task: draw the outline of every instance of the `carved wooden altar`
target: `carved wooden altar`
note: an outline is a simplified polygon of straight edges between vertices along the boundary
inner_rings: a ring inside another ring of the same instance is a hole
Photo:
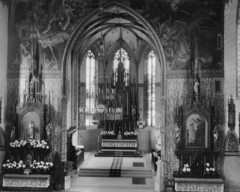
[[[34,191],[39,190],[43,190],[48,191],[50,188],[50,174],[53,168],[53,162],[48,162],[47,157],[51,150],[51,135],[52,129],[50,119],[48,119],[48,125],[46,129],[46,118],[45,111],[43,86],[38,78],[30,70],[29,77],[29,84],[26,91],[24,91],[23,102],[18,104],[16,108],[16,115],[14,110],[14,114],[18,117],[13,119],[11,123],[15,127],[11,131],[11,138],[10,143],[7,144],[8,152],[6,160],[3,164],[3,173],[7,173],[3,177],[3,186],[6,190],[10,189],[14,191],[27,190],[30,188]]]
[[[178,131],[176,135],[179,138],[176,138],[176,142],[178,146],[175,153],[178,158],[180,162],[179,166],[179,170],[174,172],[175,188],[176,191],[223,191],[223,181],[220,177],[218,173],[217,166],[217,159],[219,155],[219,151],[215,151],[214,145],[216,144],[217,140],[214,135],[216,131],[216,126],[213,122],[214,117],[211,114],[211,106],[207,106],[205,103],[201,103],[199,100],[188,105],[184,105],[182,114],[177,118],[183,118],[178,122],[182,122],[180,131]],[[179,132],[181,132],[181,137],[179,137]]]

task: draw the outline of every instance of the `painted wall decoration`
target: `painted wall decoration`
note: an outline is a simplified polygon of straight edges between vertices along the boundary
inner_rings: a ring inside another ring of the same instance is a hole
[[[146,1],[146,8],[142,14],[152,25],[159,36],[163,45],[167,60],[169,69],[176,70],[190,69],[195,61],[200,63],[203,69],[222,69],[222,31],[221,26],[223,3],[216,0],[210,1],[201,1],[195,0],[191,1],[181,0],[176,1],[172,0],[168,0],[164,1]],[[197,53],[194,57],[194,52],[197,47]]]
[[[35,69],[34,74],[41,76],[45,86],[45,94],[46,92],[45,104],[49,105],[49,99],[52,111],[51,116],[53,120],[53,132],[52,145],[56,151],[63,150],[63,158],[66,152],[66,147],[60,144],[66,142],[66,134],[62,129],[61,118],[66,118],[61,116],[61,66],[62,58],[66,44],[75,28],[88,13],[98,8],[98,1],[78,0],[39,0],[21,1],[14,0],[15,5],[11,11],[11,16],[9,38],[8,89],[8,104],[21,102],[23,93],[26,88],[27,75],[30,69]],[[130,0],[130,7],[136,11],[151,24],[161,41],[166,57],[168,70],[176,72],[187,70],[192,71],[195,65],[200,66],[200,70],[205,71],[223,70],[222,57],[222,47],[221,38],[223,33],[222,28],[223,7],[221,1],[215,0]],[[167,174],[170,178],[174,171],[178,170],[179,166],[179,162],[174,153],[176,148],[174,119],[175,111],[177,104],[182,105],[188,98],[192,98],[193,90],[193,79],[189,78],[191,75],[179,78],[178,74],[173,74],[167,81],[167,91],[165,103],[167,108],[162,108],[163,111],[158,124],[163,125],[166,145],[162,150],[167,166]],[[219,112],[219,125],[224,124],[224,99],[223,94],[214,94],[214,79],[200,76],[200,92],[207,102],[215,102]],[[141,53],[145,50],[146,46],[143,41],[135,42],[129,38],[128,44],[136,55],[141,59]],[[12,105],[8,105],[6,117],[10,123],[13,106]],[[106,52],[108,53],[114,45],[114,41],[110,40],[106,42]],[[85,130],[84,121],[79,115],[78,126],[79,130]],[[218,169],[221,169],[222,156],[217,161]],[[85,87],[79,85],[80,92],[85,93]],[[86,98],[80,97],[78,102],[83,104]],[[140,87],[140,91],[144,88]]]
[[[192,114],[187,118],[186,123],[186,143],[186,147],[188,148],[192,148],[196,147],[201,148],[207,148],[208,146],[208,124],[207,119],[203,116],[199,114]]]

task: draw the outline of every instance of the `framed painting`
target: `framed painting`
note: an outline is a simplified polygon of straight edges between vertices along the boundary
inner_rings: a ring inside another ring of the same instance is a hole
[[[208,121],[206,117],[200,113],[191,113],[186,119],[185,142],[185,147],[188,148],[203,148],[207,149],[209,146],[208,140],[209,134],[209,128]]]

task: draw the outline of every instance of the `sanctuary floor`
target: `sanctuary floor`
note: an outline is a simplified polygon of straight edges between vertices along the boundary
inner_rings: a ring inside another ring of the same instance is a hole
[[[154,180],[151,173],[151,177],[146,177],[142,174],[136,175],[132,177],[131,174],[123,174],[118,177],[114,177],[106,176],[96,177],[92,175],[87,177],[74,175],[71,180],[71,189],[64,191],[75,192],[154,192]],[[78,170],[80,174],[83,169],[102,169],[109,170],[115,167],[121,170],[129,171],[130,170],[135,171],[148,170],[152,170],[151,160],[150,154],[144,154],[144,156],[139,158],[131,157],[94,157],[95,152],[85,152],[85,157],[83,163],[80,165]]]

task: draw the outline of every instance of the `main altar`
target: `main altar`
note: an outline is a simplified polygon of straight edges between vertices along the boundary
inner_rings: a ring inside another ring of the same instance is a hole
[[[115,72],[112,73],[112,78],[106,77],[102,78],[102,82],[99,82],[97,86],[97,91],[94,93],[87,93],[86,97],[94,98],[95,102],[94,105],[95,107],[91,109],[80,107],[79,111],[81,116],[84,116],[84,118],[92,117],[92,123],[104,129],[100,133],[98,140],[98,152],[95,154],[98,156],[105,156],[106,152],[109,155],[110,152],[125,152],[132,153],[132,155],[139,154],[138,150],[138,146],[137,142],[138,134],[137,122],[139,118],[138,109],[138,104],[137,95],[138,89],[134,79],[134,83],[129,83],[129,74],[125,70],[123,63],[119,62],[118,66]]]

